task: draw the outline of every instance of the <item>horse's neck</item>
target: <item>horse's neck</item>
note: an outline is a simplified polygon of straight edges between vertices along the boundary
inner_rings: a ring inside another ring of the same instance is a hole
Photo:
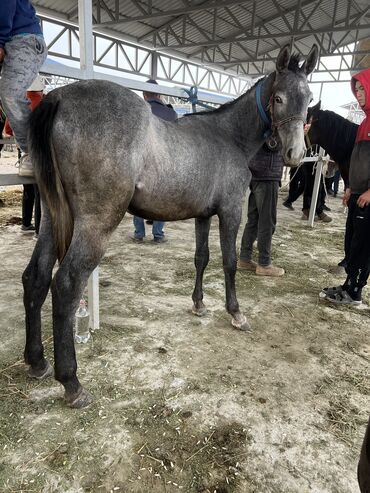
[[[246,150],[249,152],[255,152],[261,147],[265,139],[264,134],[267,129],[266,123],[264,123],[257,106],[256,94],[257,86],[262,82],[258,82],[236,105],[235,112],[235,117],[232,122],[234,137],[237,141],[241,137],[246,140]],[[268,106],[272,92],[275,76],[274,72],[268,76],[264,79],[261,94],[261,99],[262,107],[266,110]]]
[[[326,121],[330,118],[329,114],[325,119],[325,114],[323,111],[320,122],[318,142],[317,142],[320,146],[324,148],[327,153],[336,161],[343,161],[347,159],[350,155],[352,151],[352,147],[347,136],[337,131],[333,133],[333,125],[328,125],[328,121]],[[345,130],[342,120],[338,115],[338,127],[339,125]]]
[[[264,134],[266,130],[266,125],[263,121],[257,109],[256,96],[256,88],[257,84],[243,96],[238,99],[233,105],[222,113],[215,113],[215,118],[214,122],[220,130],[228,134],[231,139],[248,154],[255,153],[262,145],[264,141]],[[267,108],[270,98],[275,76],[271,74],[264,79],[261,97],[261,101],[263,108]]]

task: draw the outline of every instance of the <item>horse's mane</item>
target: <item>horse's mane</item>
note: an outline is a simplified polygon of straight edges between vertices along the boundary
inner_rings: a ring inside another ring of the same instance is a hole
[[[184,115],[184,117],[188,117],[200,115],[219,113],[226,111],[247,95],[254,88],[256,84],[263,81],[267,76],[263,77],[265,78],[260,79],[247,90],[247,91],[237,98],[221,105],[217,108],[210,110],[205,110],[193,113],[189,113]],[[301,59],[299,53],[293,53],[290,58],[288,66],[288,70],[296,73],[300,71],[300,63]]]
[[[266,77],[262,78],[264,79],[260,79],[254,84],[244,93],[237,98],[227,102],[221,105],[217,108],[209,110],[205,110],[193,113],[188,113],[183,116],[185,117],[189,117],[208,114],[220,113],[228,110],[234,105],[249,94],[257,83],[265,79]]]
[[[320,135],[325,135],[328,140],[327,144],[331,149],[335,149],[336,156],[331,156],[337,160],[347,159],[352,152],[355,141],[358,125],[352,122],[332,111],[326,110],[320,110],[319,114],[318,123],[319,128],[323,128],[324,132],[320,131]]]

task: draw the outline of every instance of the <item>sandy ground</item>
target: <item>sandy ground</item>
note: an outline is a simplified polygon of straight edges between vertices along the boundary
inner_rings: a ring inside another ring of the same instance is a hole
[[[273,261],[286,269],[286,276],[280,279],[261,278],[249,273],[237,273],[237,288],[240,304],[253,326],[253,331],[247,334],[233,330],[224,308],[224,289],[216,218],[213,222],[210,240],[211,260],[205,275],[205,299],[209,312],[205,318],[196,318],[190,312],[194,273],[193,263],[194,245],[193,221],[167,224],[168,244],[153,245],[149,229],[147,240],[142,246],[131,242],[132,218],[128,215],[115,233],[101,265],[101,326],[89,344],[77,347],[80,379],[96,398],[89,408],[78,411],[68,409],[62,401],[62,387],[52,379],[41,382],[28,380],[22,358],[24,335],[21,275],[35,246],[32,237],[20,235],[16,217],[20,216],[20,189],[12,189],[0,192],[6,206],[0,209],[1,300],[0,312],[0,492],[117,492],[282,493],[314,492],[357,493],[356,464],[370,406],[370,384],[368,376],[370,358],[369,309],[336,309],[318,300],[320,287],[338,284],[342,280],[327,271],[341,259],[345,216],[339,199],[328,199],[335,220],[330,224],[317,223],[312,231],[300,218],[300,201],[293,213],[279,205],[279,223],[274,239]],[[43,313],[45,348],[52,362],[51,307],[48,297]]]

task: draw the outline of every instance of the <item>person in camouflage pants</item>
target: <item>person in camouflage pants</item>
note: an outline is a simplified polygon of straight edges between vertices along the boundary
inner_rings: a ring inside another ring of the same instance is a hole
[[[28,156],[27,131],[27,124],[30,111],[29,102],[25,97],[27,89],[35,79],[47,55],[47,48],[42,34],[41,27],[34,8],[29,0],[8,0],[0,2],[0,62],[1,66],[0,97],[3,107],[13,131],[18,145],[22,152],[19,174],[23,176],[33,176],[33,168]]]

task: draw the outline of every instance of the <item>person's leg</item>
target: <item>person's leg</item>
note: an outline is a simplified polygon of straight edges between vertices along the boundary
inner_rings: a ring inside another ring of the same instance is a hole
[[[37,185],[34,185],[34,192],[35,198],[34,211],[35,231],[36,235],[40,234],[39,233],[40,224],[41,220],[41,211],[40,196],[39,192],[38,187]]]
[[[154,240],[160,241],[158,240],[163,240],[165,235],[163,229],[165,222],[161,221],[156,221],[156,219],[153,223],[152,232]]]
[[[258,223],[258,211],[255,198],[254,191],[256,187],[256,182],[251,182],[250,189],[251,189],[248,201],[248,209],[247,222],[244,229],[242,237],[240,252],[240,260],[244,262],[250,262],[252,258],[253,248],[253,242],[257,239]]]
[[[307,163],[302,166],[303,167],[304,179],[303,205],[302,211],[304,215],[308,216],[311,204],[312,195],[313,191],[314,179],[313,167],[313,163]]]
[[[134,234],[134,238],[138,240],[142,240],[145,236],[145,228],[144,219],[137,216],[133,216],[133,221],[135,229]]]
[[[35,79],[47,55],[47,50],[43,37],[29,34],[14,36],[10,41],[5,44],[5,49],[6,55],[3,62],[0,84],[0,98],[19,146],[23,152],[28,152],[27,140],[28,120],[31,111],[25,95],[28,88]]]
[[[339,183],[341,176],[340,170],[337,170],[333,178],[333,193],[334,197],[336,197],[338,192],[339,187]]]
[[[25,231],[30,230],[31,228],[33,209],[35,196],[34,195],[34,185],[30,184],[26,184],[28,185],[23,185],[22,209],[22,230]]]
[[[290,203],[292,203],[296,201],[303,192],[304,190],[304,182],[305,184],[304,178],[303,165],[302,165],[297,168],[291,168],[291,173],[292,171],[294,172],[293,177],[291,184],[294,182],[293,188],[289,190],[289,194],[288,199]]]
[[[358,195],[351,195],[349,206],[352,210],[352,222],[353,226],[352,235],[347,262],[347,278],[344,286],[347,291],[353,300],[361,300],[362,290],[367,283],[370,271],[370,204],[361,209],[357,204]]]
[[[259,259],[258,264],[263,267],[268,267],[271,263],[271,251],[272,237],[274,233],[276,225],[277,216],[278,182],[267,181],[258,183],[258,188],[255,193],[257,206],[259,215],[258,224],[258,243]]]

